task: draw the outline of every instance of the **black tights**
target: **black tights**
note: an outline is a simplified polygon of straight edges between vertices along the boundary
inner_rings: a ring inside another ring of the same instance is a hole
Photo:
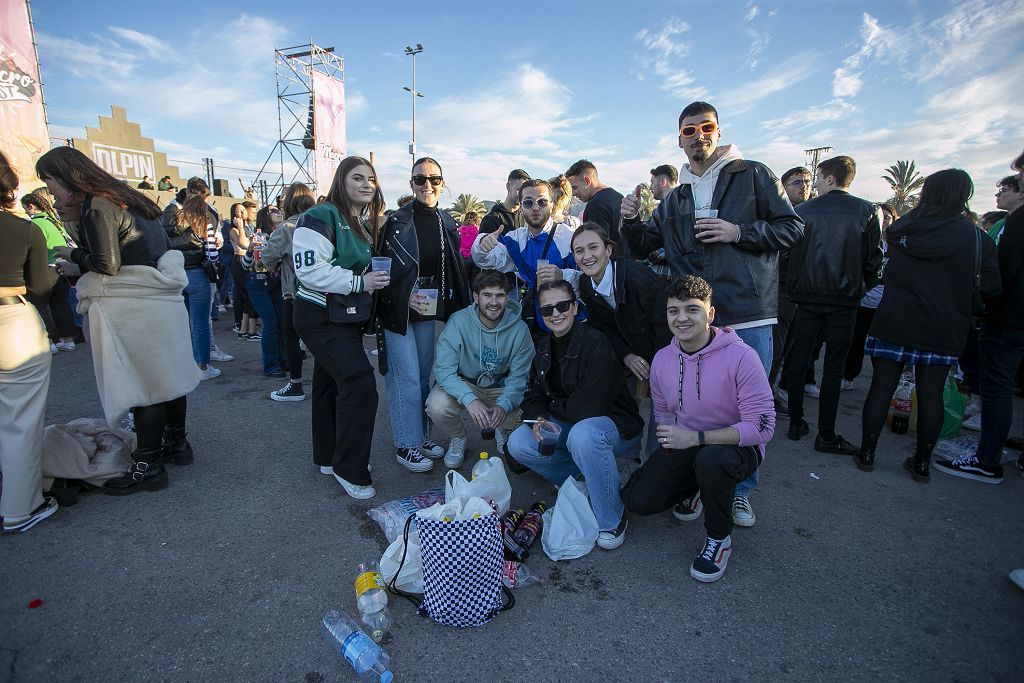
[[[918,411],[917,428],[917,446],[919,454],[930,456],[940,433],[944,417],[943,390],[950,367],[946,365],[915,365],[915,374]],[[865,451],[874,452],[889,409],[890,403],[904,367],[904,363],[881,358],[872,357],[873,375],[862,413],[862,447]]]
[[[185,428],[187,405],[186,395],[173,400],[147,406],[133,408],[135,427],[138,443],[137,450],[142,451],[160,450],[164,427]]]

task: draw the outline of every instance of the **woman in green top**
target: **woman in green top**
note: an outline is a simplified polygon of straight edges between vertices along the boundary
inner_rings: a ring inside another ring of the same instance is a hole
[[[73,351],[77,348],[74,340],[77,330],[71,310],[69,298],[70,284],[67,279],[57,274],[53,266],[56,260],[55,247],[68,246],[77,246],[67,235],[57,214],[49,200],[40,193],[31,193],[23,196],[20,201],[24,211],[42,232],[46,241],[48,262],[50,269],[52,286],[44,299],[34,302],[45,324],[48,335],[51,339],[60,338],[56,344],[51,343],[51,352],[62,351]]]

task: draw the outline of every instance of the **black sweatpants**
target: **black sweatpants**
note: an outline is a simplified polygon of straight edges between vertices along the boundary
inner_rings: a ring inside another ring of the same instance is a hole
[[[326,308],[297,298],[294,303],[294,327],[314,357],[312,388],[312,440],[314,463],[321,467],[330,466],[338,476],[355,485],[371,485],[372,480],[367,469],[370,453],[378,401],[375,377],[363,347],[361,326],[329,323]]]
[[[41,301],[33,302],[43,321],[48,335],[51,339],[64,338],[74,338],[78,332],[72,313],[69,300],[70,285],[64,276],[57,276],[49,293]]]
[[[294,382],[301,382],[303,369],[303,353],[299,344],[299,336],[295,329],[294,322],[294,299],[286,296],[283,300],[283,313],[280,323],[281,338],[283,342],[289,375],[289,379]]]
[[[714,444],[679,450],[658,449],[648,459],[642,467],[633,474],[620,493],[626,509],[634,514],[647,515],[661,513],[699,490],[705,509],[705,526],[708,536],[715,539],[724,539],[733,530],[732,505],[736,485],[750,477],[761,463],[757,448]]]
[[[247,273],[242,266],[241,256],[235,255],[231,263],[231,275],[234,282],[234,297],[233,312],[235,323],[240,325],[243,313],[248,315],[251,318],[258,318],[258,314],[252,304],[246,288]]]
[[[857,314],[853,337],[845,362],[844,379],[852,381],[861,373],[863,364],[865,343],[876,309],[860,306],[857,310]]]
[[[803,419],[804,372],[813,355],[815,340],[824,332],[825,350],[820,387],[818,429],[827,439],[833,437],[838,407],[841,381],[846,359],[854,332],[857,311],[856,307],[801,303],[797,308],[790,334],[793,340],[790,365],[787,369],[788,377],[783,377],[788,393],[790,421],[796,423]]]

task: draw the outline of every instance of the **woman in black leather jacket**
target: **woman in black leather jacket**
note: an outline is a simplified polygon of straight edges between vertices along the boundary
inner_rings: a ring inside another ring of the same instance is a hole
[[[99,310],[104,324],[87,326],[100,393],[108,421],[129,408],[120,404],[130,396],[158,397],[150,403],[133,407],[138,444],[127,473],[106,482],[102,491],[118,496],[166,487],[169,479],[161,461],[166,457],[181,465],[192,462],[192,451],[185,434],[186,394],[198,385],[199,371],[193,359],[181,293],[187,281],[178,256],[168,255],[169,241],[159,219],[162,211],[149,198],[111,176],[81,152],[70,147],[56,147],[38,159],[35,170],[56,199],[63,218],[79,222],[79,248],[59,247],[54,251],[72,263],[62,265],[62,275],[82,275],[78,285],[81,302],[84,287],[108,291],[110,296],[97,298],[91,305]],[[148,288],[133,284],[143,279],[152,284]]]
[[[214,223],[204,198],[198,195],[192,195],[185,200],[182,208],[176,214],[174,222],[166,228],[171,247],[182,252],[188,285],[184,292],[190,323],[193,356],[205,379],[214,378],[221,374],[219,370],[209,366],[211,350],[212,326],[210,314],[212,299],[208,266],[205,246],[206,236]]]
[[[432,158],[421,158],[414,163],[410,185],[416,199],[391,215],[382,229],[380,255],[392,258],[390,285],[380,292],[379,313],[387,354],[379,363],[389,394],[389,409],[399,463],[415,472],[429,471],[433,466],[432,460],[443,457],[444,449],[430,441],[424,405],[430,389],[429,378],[433,362],[435,321],[446,321],[451,314],[468,305],[469,297],[464,267],[459,250],[458,223],[437,205],[444,183],[440,164]]]

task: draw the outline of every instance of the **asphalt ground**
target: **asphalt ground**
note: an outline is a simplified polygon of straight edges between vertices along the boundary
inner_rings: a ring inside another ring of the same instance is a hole
[[[914,437],[884,433],[874,473],[859,472],[849,458],[815,453],[812,434],[799,442],[787,441],[782,418],[761,473],[761,488],[751,496],[758,524],[733,533],[734,550],[725,576],[713,585],[695,582],[687,571],[704,538],[702,523],[680,524],[668,514],[632,519],[623,547],[553,564],[538,550],[527,564],[545,583],[516,590],[516,606],[482,628],[459,630],[435,624],[392,596],[395,623],[388,649],[397,680],[448,681],[599,680],[603,681],[800,680],[1024,681],[1024,593],[1007,580],[1008,571],[1024,566],[1023,481],[1011,465],[1001,486],[991,486],[934,473],[928,485],[913,482],[901,466]],[[356,502],[313,465],[310,452],[310,402],[274,403],[267,395],[284,383],[261,376],[258,344],[236,340],[226,316],[214,326],[219,346],[237,357],[189,397],[189,437],[197,453],[193,466],[170,468],[170,488],[119,499],[92,492],[24,535],[0,537],[0,681],[348,681],[356,678],[323,637],[319,619],[332,607],[354,612],[353,580],[356,563],[381,557],[386,538],[364,512],[381,503],[443,484],[443,466],[425,474],[412,474],[395,463],[382,378],[372,460],[377,498]],[[88,345],[54,357],[47,423],[101,416]],[[854,390],[842,393],[838,431],[857,442],[861,406],[870,378],[867,366]],[[556,498],[553,488],[533,474],[512,477],[515,507]],[[816,399],[807,399],[809,423],[814,424]],[[470,439],[470,456],[482,446]]]

